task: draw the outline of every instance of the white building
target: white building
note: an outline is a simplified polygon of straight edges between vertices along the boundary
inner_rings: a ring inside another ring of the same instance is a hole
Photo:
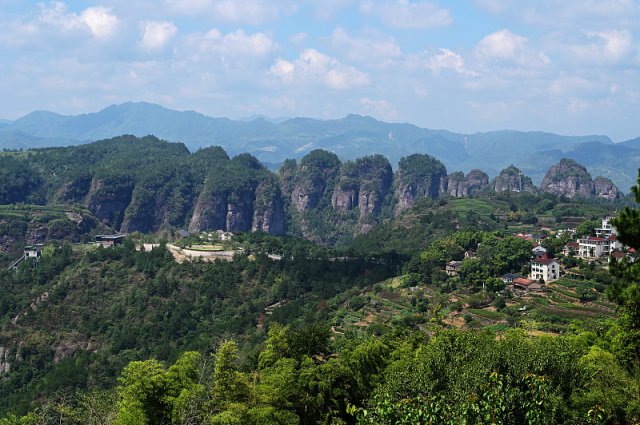
[[[547,251],[545,248],[540,245],[536,245],[532,250],[533,254],[536,256],[540,256],[546,253]]]
[[[597,237],[606,238],[617,235],[617,231],[615,227],[611,223],[612,217],[608,216],[602,220],[602,225],[600,228],[596,228],[595,231]]]
[[[545,255],[536,258],[530,262],[530,268],[531,266],[530,278],[536,281],[542,279],[545,283],[557,280],[560,276],[560,264],[554,259]]]
[[[604,255],[608,255],[610,251],[609,246],[609,242],[605,238],[599,237],[586,236],[578,240],[579,246],[578,255],[583,258],[599,258]]]
[[[604,237],[594,237],[590,236],[584,237],[578,240],[579,246],[578,251],[578,255],[583,258],[598,258],[611,255],[611,253],[617,250],[621,250],[625,247],[618,241],[616,234]]]
[[[42,250],[43,245],[39,244],[35,245],[29,245],[24,247],[24,257],[27,258],[36,258],[36,259],[40,258]]]

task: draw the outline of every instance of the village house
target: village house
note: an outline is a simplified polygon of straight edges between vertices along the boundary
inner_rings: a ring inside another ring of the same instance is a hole
[[[609,256],[614,250],[622,250],[624,247],[618,240],[616,235],[609,235],[611,236],[599,237],[588,236],[578,239],[579,244],[578,255],[583,258],[599,258],[605,256]]]
[[[41,256],[43,244],[38,244],[36,245],[28,245],[24,247],[24,251],[23,251],[25,259],[26,258],[34,258],[39,259]]]
[[[447,275],[452,276],[456,276],[458,273],[463,262],[459,261],[451,261],[446,264],[445,271]]]
[[[515,279],[520,278],[520,276],[516,274],[510,273],[505,273],[501,278],[502,282],[506,284],[512,284]]]
[[[125,240],[125,235],[121,234],[116,234],[112,235],[96,235],[96,243],[106,248],[121,244]]]
[[[572,241],[573,242],[568,242],[564,247],[562,252],[564,256],[575,255],[577,255],[579,251],[579,246],[580,246],[578,242]]]
[[[536,245],[532,250],[533,254],[536,256],[540,256],[544,254],[546,254],[547,250],[543,247],[540,245]]]
[[[578,255],[583,258],[598,258],[603,256],[608,249],[607,247],[605,250],[605,239],[601,237],[586,236],[578,240],[579,248]]]
[[[615,227],[611,223],[612,217],[608,216],[602,220],[601,227],[595,229],[596,236],[600,237],[605,238],[617,235],[617,231]]]
[[[613,258],[616,262],[622,261],[623,258],[626,258],[628,262],[635,262],[636,257],[632,254],[635,252],[630,249],[626,252],[620,250],[616,250],[612,252],[607,262],[611,262],[611,258]]]
[[[543,289],[543,285],[531,279],[521,277],[517,277],[519,278],[514,279],[512,285],[513,289],[516,289],[526,291],[540,291]]]
[[[536,258],[530,262],[531,271],[530,274],[530,278],[536,281],[542,280],[546,283],[559,279],[560,275],[560,264],[555,259],[551,258],[546,255],[543,255]]]

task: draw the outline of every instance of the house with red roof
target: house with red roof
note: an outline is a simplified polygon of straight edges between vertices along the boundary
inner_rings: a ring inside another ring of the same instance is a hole
[[[564,247],[562,252],[564,256],[574,255],[578,254],[579,250],[579,246],[580,246],[578,242],[572,241],[573,242],[568,242]]]
[[[542,280],[546,283],[559,279],[560,275],[560,264],[554,259],[545,254],[534,258],[530,263],[530,278],[536,281]]]
[[[517,277],[519,278],[514,279],[512,283],[514,289],[517,289],[525,291],[539,291],[543,289],[543,285],[531,279],[521,277]]]

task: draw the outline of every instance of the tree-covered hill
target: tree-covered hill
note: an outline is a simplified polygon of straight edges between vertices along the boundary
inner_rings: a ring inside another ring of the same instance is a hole
[[[640,159],[638,145],[633,140],[615,145],[606,135],[566,136],[540,132],[525,132],[506,130],[467,134],[428,129],[405,123],[388,123],[357,115],[349,115],[341,119],[321,120],[305,118],[295,118],[276,123],[260,118],[243,121],[209,117],[193,111],[174,111],[154,104],[129,102],[110,106],[98,112],[71,116],[65,116],[45,111],[37,111],[0,126],[0,148],[19,149],[74,145],[129,134],[141,137],[152,134],[166,140],[184,143],[191,151],[217,145],[221,146],[232,156],[247,152],[268,164],[280,164],[287,158],[300,158],[315,149],[324,149],[335,153],[345,160],[381,153],[395,166],[401,158],[414,153],[428,154],[441,159],[448,169],[469,171],[480,167],[492,177],[511,164],[523,169],[537,184],[541,181],[547,168],[565,157],[582,162],[594,176],[599,174],[611,179],[619,186],[626,188],[633,184]]]

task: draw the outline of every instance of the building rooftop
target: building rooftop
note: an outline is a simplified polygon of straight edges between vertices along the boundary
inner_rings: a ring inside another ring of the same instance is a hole
[[[96,235],[96,240],[115,240],[123,238],[127,236],[123,234],[115,234],[113,235]]]
[[[519,285],[528,286],[534,283],[535,283],[535,281],[531,279],[520,277],[519,277],[515,279],[514,278],[513,283]]]

